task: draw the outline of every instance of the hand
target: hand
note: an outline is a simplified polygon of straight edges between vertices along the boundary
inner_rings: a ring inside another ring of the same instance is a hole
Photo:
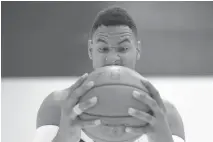
[[[65,91],[65,96],[62,101],[61,119],[58,133],[54,141],[57,142],[69,142],[67,141],[79,142],[81,137],[81,129],[84,127],[92,127],[96,126],[100,124],[100,120],[94,120],[84,121],[80,120],[77,116],[81,114],[86,110],[92,107],[96,104],[97,100],[97,97],[94,97],[85,102],[80,102],[82,103],[76,104],[79,102],[79,98],[82,96],[90,89],[94,86],[94,82],[89,82],[88,84],[84,85],[84,81],[85,81],[88,75],[89,74],[85,74],[73,85]]]
[[[142,81],[142,82],[149,92],[150,96],[149,95],[145,95],[139,92],[135,91],[133,93],[133,97],[139,101],[147,105],[151,110],[153,114],[154,115],[151,115],[145,112],[143,112],[133,108],[129,108],[129,114],[136,118],[144,121],[148,123],[149,124],[144,127],[138,128],[129,128],[131,127],[126,128],[126,131],[132,133],[146,133],[148,137],[149,141],[156,142],[173,142],[171,131],[170,131],[168,123],[166,116],[166,110],[163,102],[161,98],[159,93],[152,84],[147,81]]]

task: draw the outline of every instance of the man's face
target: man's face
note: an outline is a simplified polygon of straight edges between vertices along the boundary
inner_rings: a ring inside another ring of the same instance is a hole
[[[110,65],[118,65],[127,67],[133,69],[135,69],[135,65],[137,60],[139,60],[140,56],[140,47],[139,43],[136,38],[135,35],[131,29],[127,26],[107,26],[109,27],[104,26],[100,26],[94,33],[91,41],[89,41],[89,56],[91,60],[92,58],[93,64],[93,69],[97,68]]]

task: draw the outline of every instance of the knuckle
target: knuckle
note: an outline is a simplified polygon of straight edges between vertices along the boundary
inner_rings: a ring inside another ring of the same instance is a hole
[[[89,81],[85,86],[84,84],[84,89],[87,90],[93,87],[94,86],[94,82],[93,81]]]
[[[143,99],[143,101],[148,103],[150,99],[149,95],[145,94],[141,94],[140,97],[142,101]]]
[[[82,94],[89,90],[93,85],[95,83],[91,82],[87,82],[89,83],[84,84],[78,88],[76,89],[78,94]]]
[[[134,116],[139,118],[143,118],[144,116],[143,112],[136,110],[133,114]]]
[[[142,99],[146,97],[146,95],[142,93],[141,92],[139,96],[141,97],[139,98],[143,98]]]
[[[143,78],[142,82],[145,87],[148,88],[150,87],[150,84],[148,80],[144,80]]]
[[[79,104],[79,108],[84,111],[90,107],[91,106],[91,102],[87,101]]]
[[[78,95],[82,93],[82,88],[80,87],[76,89],[75,90],[73,93],[74,94],[78,94]],[[74,95],[73,94],[73,96],[74,96]]]
[[[137,134],[139,134],[143,132],[141,128],[138,128],[135,130]]]
[[[83,110],[89,109],[91,107],[95,105],[97,101],[97,97],[94,97],[86,101],[79,104],[80,108]]]
[[[135,110],[134,114],[138,116],[142,116],[143,114],[141,111],[137,110]]]
[[[144,99],[149,99],[149,96],[146,94],[141,94],[141,98]]]
[[[133,128],[131,129],[132,133],[138,134],[141,133],[141,128]]]
[[[145,118],[147,119],[145,120],[152,121],[153,117],[151,115],[147,114]]]
[[[90,88],[86,85],[88,84],[84,84],[84,85],[81,86],[83,87],[80,87],[81,92],[84,92],[88,90]]]
[[[86,107],[84,103],[80,103],[79,106],[79,108],[83,113],[86,109]]]
[[[76,88],[74,92],[76,93],[74,94],[81,95],[82,95],[86,89],[87,88],[83,85],[81,86],[80,86],[77,88]]]

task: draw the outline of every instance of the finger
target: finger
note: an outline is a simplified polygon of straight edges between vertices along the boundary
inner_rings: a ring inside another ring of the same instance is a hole
[[[149,92],[151,96],[157,103],[161,109],[163,109],[164,112],[166,112],[166,110],[162,99],[159,92],[157,90],[149,81],[145,80],[141,80],[142,84],[144,84],[145,88],[146,87]]]
[[[78,120],[76,123],[77,126],[78,124],[81,128],[94,127],[95,127],[101,124],[101,120]]]
[[[143,127],[137,128],[127,127],[126,126],[125,130],[127,133],[138,134],[143,134],[147,133],[147,126]]]
[[[148,95],[146,94],[141,93],[137,91],[133,91],[133,97],[139,101],[147,105],[148,105],[148,106],[152,111],[155,115],[159,113],[160,111],[159,107],[156,101]]]
[[[79,104],[78,104],[74,106],[71,112],[70,117],[71,120],[75,120],[78,115],[82,114],[83,111],[79,108]]]
[[[92,107],[95,106],[96,102],[97,104],[97,97],[92,97],[92,98],[84,102],[80,103],[79,104],[79,109],[83,112]]]
[[[128,111],[129,115],[130,115],[144,121],[151,125],[153,125],[155,121],[155,118],[149,114],[145,112],[143,112],[133,108],[129,108]]]
[[[75,120],[77,116],[81,114],[86,110],[94,106],[97,102],[97,97],[92,97],[92,98],[85,102],[75,105],[72,110],[70,116],[71,120]]]
[[[85,93],[86,95],[86,91],[87,92],[94,86],[94,82],[92,81],[88,82],[88,83],[81,86],[77,88],[76,89],[73,94],[70,98],[77,98],[77,99],[84,95]]]
[[[133,94],[134,98],[135,98],[141,102],[147,105],[151,110],[152,113],[153,111],[154,115],[155,116],[159,116],[163,114],[163,109],[161,109],[157,103],[157,101],[156,101],[148,95],[146,94],[141,93],[137,91],[134,91]]]
[[[69,98],[74,90],[83,84],[83,83],[87,78],[88,77],[88,73],[86,73],[80,77],[69,89],[69,93],[68,98]]]
[[[70,98],[69,96],[67,103],[68,101],[68,105],[69,107],[67,108],[72,107],[76,104],[77,104],[81,96],[85,95],[87,91],[88,92],[94,85],[94,83],[95,82],[91,81],[89,82],[85,85],[82,86],[78,88],[73,92],[72,91]]]

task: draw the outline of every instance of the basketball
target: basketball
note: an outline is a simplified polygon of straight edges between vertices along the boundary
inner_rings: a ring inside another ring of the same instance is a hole
[[[95,96],[98,98],[97,104],[93,107],[89,109],[78,117],[82,120],[88,120],[101,119],[102,125],[97,127],[91,128],[87,128],[83,130],[87,135],[93,139],[97,139],[107,141],[123,141],[127,140],[134,139],[139,136],[128,134],[119,137],[113,138],[113,134],[117,133],[117,135],[122,135],[126,126],[137,127],[144,126],[148,124],[143,121],[133,117],[128,114],[128,108],[134,108],[142,111],[149,112],[149,108],[144,104],[133,98],[132,94],[134,90],[138,91],[144,94],[148,94],[148,90],[145,87],[140,81],[145,78],[135,71],[131,69],[125,67],[119,66],[108,66],[100,68],[95,70],[89,74],[87,80],[83,83],[87,83],[90,81],[94,81],[95,83],[94,87],[89,90],[84,96],[80,98],[80,102],[85,101]]]

